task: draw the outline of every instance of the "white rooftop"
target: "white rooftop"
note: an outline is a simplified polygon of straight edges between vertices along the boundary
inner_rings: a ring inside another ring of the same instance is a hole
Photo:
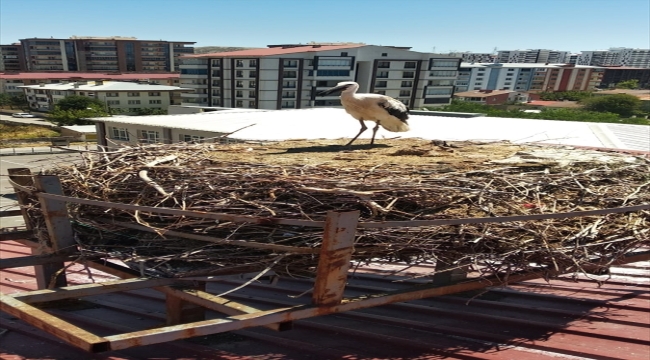
[[[633,150],[650,151],[650,126],[562,121],[483,117],[463,118],[417,115],[411,115],[409,122],[411,130],[403,133],[392,133],[380,128],[376,139],[400,137],[459,141],[466,140],[498,141],[505,140],[517,143],[535,142]],[[294,139],[333,139],[350,138],[357,134],[360,127],[358,122],[341,109],[333,108],[322,108],[318,109],[274,110],[237,109],[191,114],[92,118],[92,120],[115,124],[128,124],[213,132],[217,135],[234,132],[229,138],[262,141],[274,141]],[[370,138],[373,124],[368,122],[369,129],[359,138]]]
[[[184,88],[175,86],[142,84],[134,82],[112,81],[104,81],[102,85],[94,84],[79,85],[75,88],[75,82],[65,83],[47,84],[37,85],[19,86],[20,88],[24,88],[48,90],[59,90],[64,91],[68,90],[87,91],[95,92],[100,91],[110,91],[114,92],[125,91],[167,91],[190,90],[194,89]]]
[[[71,125],[67,126],[60,126],[63,128],[81,133],[95,133],[96,131],[96,126],[94,125]]]

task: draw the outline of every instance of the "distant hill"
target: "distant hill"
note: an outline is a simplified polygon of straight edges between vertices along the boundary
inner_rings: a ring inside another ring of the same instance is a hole
[[[197,54],[215,53],[222,52],[238,51],[241,50],[251,49],[253,48],[243,47],[233,47],[211,46],[205,46],[203,47],[194,47],[194,53]]]

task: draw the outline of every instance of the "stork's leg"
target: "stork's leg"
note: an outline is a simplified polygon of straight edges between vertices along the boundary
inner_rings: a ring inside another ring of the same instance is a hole
[[[377,132],[380,125],[379,121],[377,121],[376,125],[373,129],[373,134],[371,140],[370,145],[372,145],[374,144],[374,140]]]
[[[359,120],[360,124],[361,124],[361,128],[357,135],[344,146],[350,146],[366,129],[367,131],[367,127],[365,124],[363,120]]]

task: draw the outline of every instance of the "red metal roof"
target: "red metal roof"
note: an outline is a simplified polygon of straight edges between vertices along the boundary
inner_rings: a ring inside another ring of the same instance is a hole
[[[15,73],[11,73],[0,73],[0,78],[5,79],[65,79],[69,80],[78,79],[95,79],[118,80],[160,79],[176,79],[180,78],[180,73],[124,73],[120,74],[102,73],[98,73],[90,72],[86,73],[72,72],[27,72]]]
[[[282,48],[282,47],[263,48],[240,50],[236,51],[202,54],[198,54],[183,56],[192,58],[199,57],[208,57],[212,58],[217,57],[238,57],[242,58],[251,57],[261,57],[279,55],[298,53],[313,52],[344,49],[361,47],[367,45],[359,44],[349,44],[347,45],[314,45]]]
[[[546,359],[551,358],[650,359],[650,277],[650,261],[613,268],[612,278],[602,286],[586,278],[553,280],[550,284],[540,280],[518,283],[505,288],[494,288],[479,296],[475,293],[431,298],[296,321],[292,331],[274,332],[265,328],[254,328],[197,338],[98,354],[88,354],[4,313],[0,313],[0,328],[8,330],[0,335],[0,359],[246,359],[254,358],[265,359],[421,359],[428,358],[471,359]],[[67,307],[48,308],[47,311],[99,335],[107,335],[159,326],[164,322],[165,305],[163,295],[150,289],[88,297]],[[310,302],[310,295],[295,297],[313,286],[308,280],[284,278],[276,286],[257,282],[226,296],[233,300],[262,309]],[[358,273],[350,279],[345,296],[376,293],[411,286],[417,281],[370,273]],[[0,291],[10,293],[35,289],[33,268],[25,267],[0,271]],[[29,255],[29,249],[14,242],[0,242],[2,258]],[[68,271],[69,284],[90,283],[85,269],[75,264]],[[208,283],[207,291],[219,293],[242,283],[232,280]],[[110,280],[112,276],[92,270],[94,281]],[[210,319],[219,315],[208,312]]]

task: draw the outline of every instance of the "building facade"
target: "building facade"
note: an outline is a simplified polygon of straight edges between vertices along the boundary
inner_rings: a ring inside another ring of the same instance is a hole
[[[544,91],[567,91],[571,90],[584,91],[593,90],[600,85],[605,69],[591,66],[580,66],[569,64],[530,64],[512,63],[482,64],[462,63],[459,71],[459,75],[455,85],[455,92],[459,92],[479,90]]]
[[[584,51],[578,56],[577,63],[579,65],[606,66],[621,66],[637,68],[650,68],[650,49],[620,48],[611,48],[608,50]]]
[[[333,86],[342,81],[354,81],[360,84],[359,92],[384,94],[398,99],[411,108],[449,104],[453,93],[453,87],[461,60],[454,57],[409,51],[402,48],[353,44],[349,45],[320,45],[275,47],[189,56],[182,60],[180,86],[196,89],[194,93],[183,93],[183,105],[268,109],[290,109],[341,106],[338,94],[324,97],[316,96],[317,92]]]
[[[531,49],[527,50],[506,50],[498,51],[497,57],[497,61],[501,63],[568,63],[570,58],[570,52],[544,49]]]
[[[475,63],[491,63],[496,61],[497,57],[494,53],[483,53],[461,52],[453,52],[448,54],[450,55],[448,56],[459,57],[462,59],[462,62]]]
[[[486,105],[500,105],[517,102],[525,102],[529,99],[526,93],[520,93],[516,91],[504,90],[471,90],[473,91],[459,92],[454,94],[454,99]]]
[[[605,71],[601,82],[598,88],[614,88],[618,83],[629,80],[639,80],[639,88],[644,89],[650,89],[650,68],[619,67],[605,67]]]
[[[75,95],[88,97],[96,99],[103,103],[107,112],[113,114],[135,114],[141,109],[159,109],[166,110],[168,106],[173,104],[171,93],[189,90],[174,86],[156,85],[145,83],[139,83],[108,81],[98,81],[48,84],[21,86],[31,109],[41,111],[51,111],[60,100],[68,96]]]
[[[8,45],[0,45],[0,72],[11,71],[16,71],[17,72],[22,71],[26,71],[26,64],[22,47],[20,43]]]
[[[179,72],[179,57],[194,53],[193,42],[174,42],[158,40],[140,40],[130,37],[72,37],[68,39],[39,38],[21,39],[20,41],[23,58],[19,60],[23,69],[36,72],[43,71],[70,71],[93,72],[97,71],[132,72]],[[5,62],[5,68],[9,65]]]

